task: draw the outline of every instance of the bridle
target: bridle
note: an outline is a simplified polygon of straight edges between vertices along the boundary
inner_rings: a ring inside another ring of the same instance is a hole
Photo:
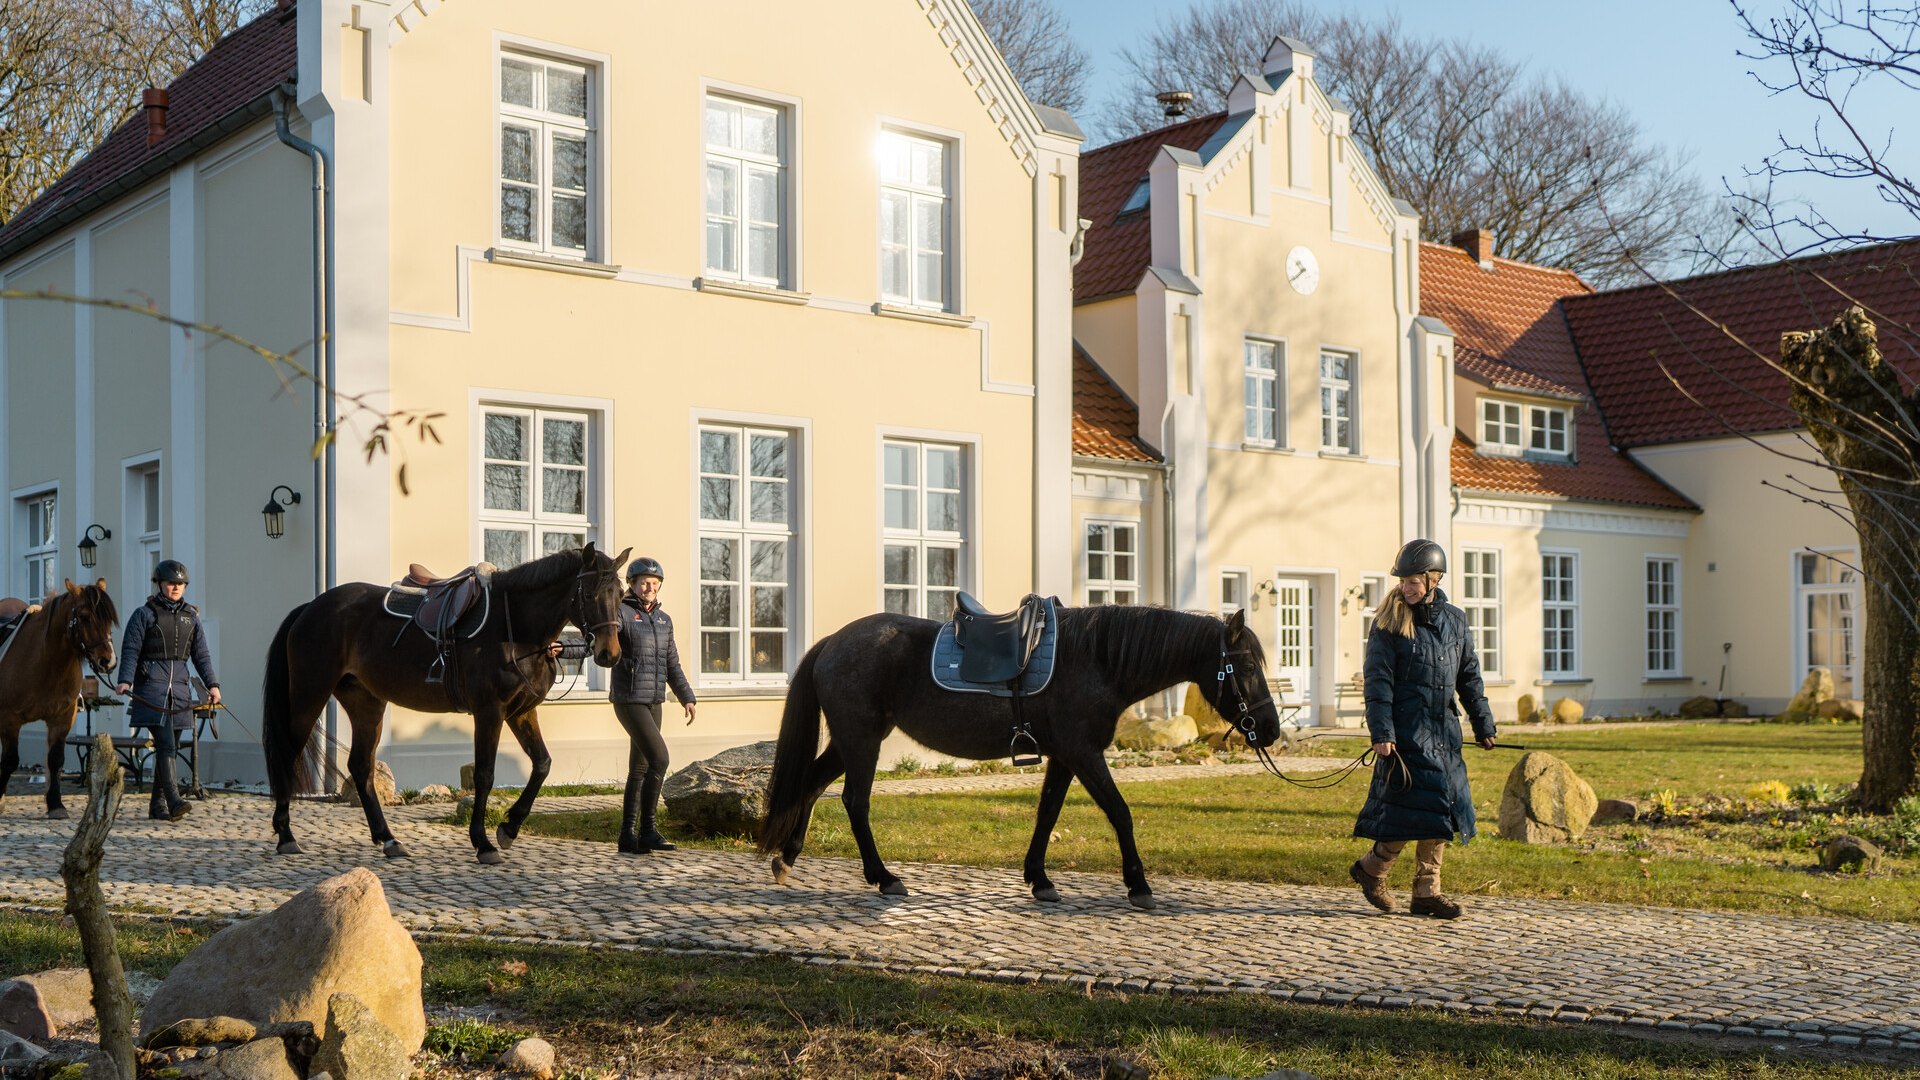
[[[1220,655],[1220,666],[1215,676],[1216,683],[1220,684],[1219,705],[1227,705],[1226,689],[1232,687],[1237,709],[1231,717],[1223,707],[1221,714],[1253,750],[1264,770],[1273,776],[1297,787],[1319,789],[1336,786],[1357,770],[1373,764],[1374,753],[1370,746],[1352,761],[1333,771],[1319,776],[1297,778],[1282,772],[1267,747],[1271,744],[1255,741],[1257,722],[1252,713],[1252,706],[1235,675],[1234,657],[1247,657],[1245,650],[1228,650],[1223,642]]]
[[[599,581],[610,575],[618,576],[609,559],[608,567],[583,568],[576,576],[572,604],[575,623],[589,638],[595,637],[598,631],[609,628],[617,629],[620,624],[617,617],[590,625],[585,625],[586,601],[587,592],[582,582],[590,576],[595,580],[594,591],[599,589]]]
[[[95,656],[111,652],[111,629],[107,629],[107,637],[97,644],[89,644],[83,635],[78,602],[70,601],[65,634],[68,645],[86,660],[88,667],[101,677],[112,679],[113,672],[103,671],[99,666]],[[95,623],[99,620],[90,617],[88,623]],[[93,609],[89,606],[88,610],[91,617]]]

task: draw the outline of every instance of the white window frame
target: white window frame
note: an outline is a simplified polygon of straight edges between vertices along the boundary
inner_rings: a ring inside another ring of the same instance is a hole
[[[1360,440],[1359,351],[1326,345],[1322,345],[1319,351],[1319,385],[1320,449],[1324,452],[1359,455]],[[1330,403],[1329,394],[1338,394],[1343,388],[1345,392],[1347,404],[1347,443],[1329,440],[1328,426],[1339,421],[1329,410]],[[1339,357],[1347,360],[1347,377],[1343,380],[1325,374],[1328,357]]]
[[[1529,405],[1526,410],[1527,430],[1525,449],[1527,453],[1562,459],[1571,457],[1573,441],[1573,419],[1571,408],[1541,405]],[[1557,432],[1549,421],[1558,417],[1560,424]],[[1558,434],[1558,446],[1551,445]]]
[[[1284,339],[1248,335],[1243,340],[1243,444],[1266,448],[1282,448],[1288,445],[1286,381],[1287,349]],[[1271,368],[1260,368],[1254,364],[1256,347],[1271,350],[1272,364]],[[1272,403],[1268,405],[1256,400],[1257,391],[1264,387],[1270,394]],[[1261,421],[1271,422],[1272,434],[1269,438],[1258,430]]]
[[[1081,531],[1081,566],[1084,603],[1089,606],[1104,604],[1140,604],[1142,554],[1140,547],[1142,536],[1141,519],[1107,516],[1089,516],[1084,519]],[[1109,547],[1098,551],[1094,545],[1096,529],[1108,529]],[[1122,557],[1131,558],[1132,576],[1121,576],[1113,572]],[[1107,572],[1097,577],[1093,572],[1095,556],[1105,556]],[[1131,551],[1120,552],[1118,541],[1121,532],[1131,533]]]
[[[167,511],[165,475],[160,454],[156,452],[122,460],[123,480],[122,518],[128,538],[126,555],[123,560],[122,575],[125,582],[125,595],[136,596],[146,592],[151,582],[152,572],[161,555]],[[146,487],[149,482],[154,486],[157,497],[155,521],[146,521]]]
[[[1526,410],[1519,401],[1482,395],[1480,400],[1479,446],[1482,452],[1517,455],[1523,452],[1527,438],[1524,426]]]
[[[1680,676],[1682,670],[1681,587],[1680,560],[1678,556],[1647,554],[1643,561],[1645,611],[1644,672],[1648,678],[1668,678]],[[1671,644],[1663,648],[1657,641],[1657,635],[1670,635]],[[1657,580],[1655,572],[1657,566],[1665,569],[1665,580]]]
[[[889,606],[889,593],[908,592],[910,610],[901,613],[943,621],[951,615],[951,598],[945,606],[929,603],[928,592],[977,591],[975,524],[980,509],[977,505],[978,445],[943,437],[885,433],[880,443],[879,478],[879,611],[895,611],[899,605]],[[928,451],[957,451],[960,475],[958,488],[929,488],[926,482]],[[931,530],[926,528],[928,495],[957,495],[959,526],[958,530]],[[953,550],[955,581],[952,586],[930,587],[927,582],[928,550]],[[915,473],[911,483],[890,482],[887,470],[890,447],[909,447],[914,451]],[[914,508],[914,528],[888,525],[889,492],[910,492]],[[910,548],[913,565],[912,582],[887,582],[888,548]]]
[[[1860,696],[1861,661],[1864,639],[1862,630],[1864,615],[1861,577],[1854,568],[1860,563],[1857,548],[1817,548],[1795,547],[1790,562],[1793,607],[1789,621],[1789,632],[1793,635],[1792,652],[1794,663],[1793,687],[1798,688],[1813,665],[1807,646],[1808,627],[1803,613],[1807,597],[1815,595],[1839,595],[1851,598],[1852,619],[1851,630],[1844,632],[1853,663],[1845,665],[1845,678],[1851,681],[1853,697]],[[1854,573],[1853,582],[1817,583],[1802,583],[1802,558],[1824,558],[1839,573]],[[1841,671],[1834,671],[1836,684],[1841,683]]]
[[[797,100],[711,81],[705,83],[700,100],[700,249],[704,276],[782,290],[799,289],[798,256],[799,160],[799,105]],[[708,106],[716,102],[746,110],[760,110],[774,114],[777,150],[773,155],[713,144],[706,139]],[[773,173],[777,182],[776,256],[778,264],[772,276],[749,271],[748,172]],[[733,169],[736,177],[736,213],[730,218],[710,212],[709,171],[715,165]],[[735,267],[715,266],[708,257],[708,228],[715,220],[731,220],[736,223],[732,251]]]
[[[1504,669],[1502,551],[1499,547],[1479,546],[1461,546],[1457,594],[1453,599],[1466,615],[1474,646],[1484,675],[1499,676]],[[1491,569],[1487,567],[1486,560],[1491,560]]]
[[[1580,569],[1580,552],[1576,549],[1560,549],[1542,548],[1540,552],[1542,563],[1542,646],[1541,661],[1542,679],[1546,681],[1577,680],[1581,678],[1581,655],[1580,608],[1581,604]],[[1568,559],[1568,591],[1572,597],[1548,600],[1546,559]],[[1547,612],[1562,613],[1571,643],[1566,650],[1548,648],[1549,621]],[[1550,655],[1557,652],[1565,652],[1568,667],[1555,669],[1549,664]]]
[[[694,430],[691,518],[696,522],[693,576],[697,584],[689,621],[696,629],[692,644],[695,652],[693,666],[700,688],[785,686],[804,643],[800,599],[802,578],[801,524],[804,493],[803,431],[791,426],[710,417],[697,419]],[[757,475],[752,472],[751,449],[754,438],[778,438],[785,441],[785,476]],[[753,581],[753,544],[775,542],[785,544],[785,578],[780,581]],[[754,592],[775,589],[784,592],[785,624],[779,628],[751,626]],[[752,500],[755,484],[784,488],[785,522],[753,520]],[[708,435],[735,435],[734,468],[728,473],[708,471],[703,447]],[[780,671],[753,671],[751,659],[756,637],[764,634],[784,637]],[[707,518],[704,491],[709,482],[732,482],[736,512],[731,519]],[[735,571],[728,579],[709,574],[704,549],[708,540],[735,542]],[[749,659],[743,671],[708,670],[707,641],[713,634],[730,636],[730,657]],[[734,588],[731,622],[710,624],[705,617],[708,589]]]
[[[1220,571],[1220,587],[1219,614],[1224,618],[1229,617],[1237,611],[1249,610],[1251,603],[1251,571],[1249,567],[1222,567]],[[1230,590],[1236,592],[1239,599],[1234,601],[1229,594]]]
[[[500,247],[583,261],[598,261],[604,257],[606,168],[606,149],[603,144],[603,103],[606,99],[606,58],[503,37],[496,41],[492,85],[494,109],[493,146],[496,193],[493,232]],[[586,143],[585,186],[561,193],[578,192],[585,205],[584,244],[580,249],[552,242],[552,206],[556,191],[553,182],[553,144],[556,136],[578,136]],[[508,60],[577,71],[584,76],[586,100],[585,117],[549,112],[543,106],[547,86],[544,77],[537,79],[533,107],[506,103],[501,83],[503,69]],[[506,236],[501,222],[501,194],[508,185],[535,190],[535,232],[532,240]],[[535,178],[530,182],[505,177],[505,129],[508,125],[531,128],[534,132]]]
[[[917,127],[883,123],[876,148],[879,201],[876,205],[876,224],[879,294],[884,304],[944,311],[958,311],[956,281],[957,183],[960,147],[958,139]],[[941,150],[941,177],[937,186],[906,179],[888,179],[885,172],[889,140],[902,140],[910,153],[913,143],[936,146]],[[885,203],[890,195],[906,199],[908,238],[905,248],[908,284],[907,292],[889,291],[886,268],[887,239],[884,227]],[[935,295],[923,296],[919,257],[922,249],[917,213],[923,205],[938,202],[942,229],[942,246],[939,252],[941,283]]]
[[[16,490],[13,494],[15,526],[20,561],[18,565],[19,596],[31,603],[39,602],[60,586],[62,578],[60,551],[60,514],[61,492],[58,483]],[[49,534],[34,542],[35,518],[43,513],[41,506],[51,500]]]

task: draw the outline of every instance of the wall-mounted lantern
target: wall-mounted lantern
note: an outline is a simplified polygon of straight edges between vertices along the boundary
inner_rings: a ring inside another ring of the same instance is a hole
[[[85,531],[78,545],[80,563],[83,568],[92,569],[97,563],[97,544],[95,536],[97,530],[99,539],[111,539],[111,530],[98,524],[90,524]]]
[[[301,495],[286,485],[277,485],[272,490],[268,501],[262,511],[265,521],[266,536],[270,539],[279,539],[285,534],[284,521],[286,507],[278,500],[279,492],[287,492],[287,505],[300,505]]]

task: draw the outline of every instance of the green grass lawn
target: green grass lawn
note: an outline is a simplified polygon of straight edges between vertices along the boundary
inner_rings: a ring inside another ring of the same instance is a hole
[[[1884,838],[1888,819],[1853,820],[1831,806],[1749,805],[1748,790],[1766,781],[1838,788],[1856,779],[1861,765],[1859,727],[1752,724],[1555,729],[1514,739],[1564,759],[1603,797],[1630,798],[1649,808],[1667,791],[1674,811],[1663,820],[1594,827],[1576,844],[1548,847],[1507,842],[1494,837],[1500,793],[1519,753],[1470,749],[1466,753],[1482,829],[1480,839],[1448,851],[1446,885],[1449,892],[1920,922],[1920,858],[1913,852],[1888,858],[1880,871],[1869,875],[1820,873],[1814,844],[1841,830]],[[1364,776],[1327,790],[1298,789],[1264,776],[1122,784],[1150,878],[1176,876],[1296,884],[1347,884],[1346,867],[1363,849],[1350,830],[1364,795]],[[938,862],[1018,868],[1030,834],[1037,790],[1005,792],[874,796],[875,837],[889,863]],[[1118,854],[1106,819],[1076,784],[1050,844],[1050,867],[1112,873],[1118,889]],[[534,815],[528,831],[611,843],[617,827],[617,813]],[[839,803],[825,800],[816,812],[807,850],[814,855],[858,856]],[[749,849],[746,839],[692,840],[676,835],[681,842],[724,849]]]

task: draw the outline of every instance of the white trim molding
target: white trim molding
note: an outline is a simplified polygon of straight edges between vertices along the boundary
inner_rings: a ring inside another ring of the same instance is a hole
[[[1635,535],[1665,538],[1685,538],[1689,533],[1692,515],[1684,512],[1638,511],[1626,508],[1604,508],[1594,504],[1547,502],[1462,495],[1454,520],[1455,524],[1530,529],[1555,529],[1568,531]]]

